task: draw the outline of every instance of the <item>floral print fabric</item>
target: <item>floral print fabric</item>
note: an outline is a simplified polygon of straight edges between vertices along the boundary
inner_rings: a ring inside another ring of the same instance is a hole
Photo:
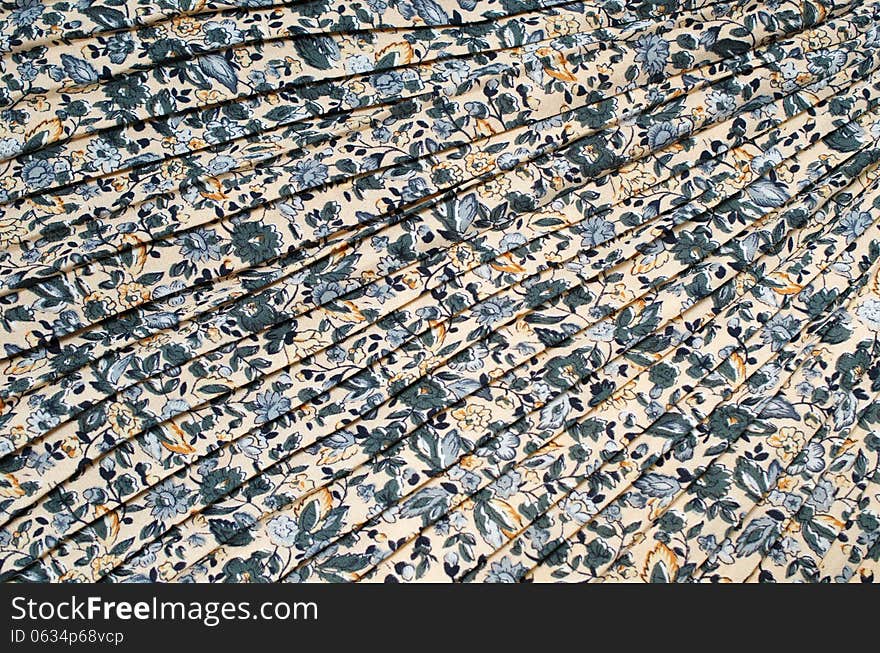
[[[880,3],[849,0],[485,0],[367,0],[360,2],[245,0],[4,0],[0,17],[0,520],[0,577],[6,581],[195,582],[869,582],[880,579],[880,80]]]

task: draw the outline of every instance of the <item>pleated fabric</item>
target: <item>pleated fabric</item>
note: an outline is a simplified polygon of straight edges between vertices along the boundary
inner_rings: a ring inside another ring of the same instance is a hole
[[[0,23],[0,578],[8,582],[880,582],[880,2],[856,0],[368,0],[356,2],[257,0],[3,0]]]

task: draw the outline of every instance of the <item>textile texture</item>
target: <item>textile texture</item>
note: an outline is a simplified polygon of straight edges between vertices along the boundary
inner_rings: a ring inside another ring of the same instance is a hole
[[[880,79],[880,2],[869,0],[595,0],[364,0],[356,2],[253,0],[3,0],[0,21],[0,577],[7,582],[871,582],[880,578]]]

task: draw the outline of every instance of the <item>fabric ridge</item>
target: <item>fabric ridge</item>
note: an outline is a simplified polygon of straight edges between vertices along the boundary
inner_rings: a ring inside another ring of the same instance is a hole
[[[1,0],[0,21],[0,578],[5,582],[880,582],[880,75],[880,2],[848,0],[364,0],[342,3],[325,0]]]

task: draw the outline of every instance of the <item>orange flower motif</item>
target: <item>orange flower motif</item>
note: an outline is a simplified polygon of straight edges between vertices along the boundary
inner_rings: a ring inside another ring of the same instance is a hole
[[[465,407],[451,411],[451,415],[456,421],[461,429],[467,431],[481,431],[486,429],[491,421],[492,415],[491,411],[487,407],[477,405],[469,404]]]
[[[132,282],[120,284],[117,289],[117,299],[120,305],[125,308],[133,308],[149,300],[150,298],[150,292],[146,287],[141,284]]]
[[[486,173],[495,167],[495,159],[489,153],[479,151],[470,153],[465,156],[465,167],[468,172],[473,175],[480,175]]]
[[[140,431],[141,422],[128,405],[120,402],[112,402],[107,409],[107,418],[111,428],[118,437],[126,440],[131,438]]]

